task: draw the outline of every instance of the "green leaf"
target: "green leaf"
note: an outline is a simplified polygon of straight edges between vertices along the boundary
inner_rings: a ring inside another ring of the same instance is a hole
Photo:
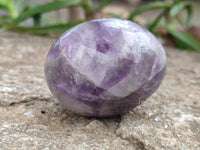
[[[182,2],[175,4],[170,10],[169,14],[170,16],[170,20],[171,20],[177,16],[183,9],[186,9],[187,11],[187,17],[186,24],[190,23],[191,19],[192,11],[192,6],[190,2]]]
[[[34,104],[36,103],[34,102],[28,102],[30,103],[26,103],[25,106],[35,105]]]
[[[159,23],[160,19],[164,16],[167,11],[168,10],[164,10],[154,21],[150,24],[148,28],[150,32],[151,31],[152,32],[153,31],[155,26]]]
[[[51,25],[40,27],[37,26],[33,27],[24,27],[18,26],[10,29],[14,31],[27,33],[34,34],[42,35],[55,34],[59,34],[64,32],[70,28],[84,21],[76,21],[78,22],[74,22],[64,23]]]
[[[20,13],[20,15],[15,19],[13,23],[16,24],[17,24],[22,21],[37,14],[39,14],[47,12],[54,10],[57,10],[61,8],[76,6],[76,5],[80,4],[81,0],[68,0],[66,1],[56,1],[50,2],[43,4],[37,5],[37,6],[32,8],[26,9]]]
[[[27,0],[18,0],[16,3],[16,7],[18,8]]]
[[[1,17],[0,18],[0,25],[3,25],[4,27],[7,26],[11,26],[10,22],[7,21],[7,17],[3,17],[5,16]]]
[[[171,4],[167,2],[162,2],[156,1],[158,2],[152,2],[145,4],[140,7],[136,9],[129,15],[128,20],[132,20],[133,22],[133,18],[137,15],[149,10],[154,9],[161,9],[161,8],[165,9],[169,9],[171,6]]]
[[[174,29],[168,28],[167,29],[167,30],[173,37],[189,47],[196,50],[200,52],[200,42],[196,40],[193,36],[188,33],[182,33]]]
[[[6,10],[8,10],[10,6],[11,4],[12,6],[12,1],[10,0],[0,0],[0,8]]]
[[[86,14],[89,14],[91,11],[91,0],[82,0],[81,5],[83,8]]]
[[[108,13],[108,15],[112,16],[110,17],[118,18],[122,18],[122,17],[114,13]]]
[[[10,18],[12,18],[12,19],[17,17],[18,14],[16,5],[14,4],[13,0],[0,0],[0,9],[6,10],[8,13]]]
[[[37,14],[33,16],[34,24],[34,26],[39,26],[41,23],[41,14]]]
[[[6,10],[10,9],[5,5],[0,3],[0,9]]]
[[[0,25],[0,32],[1,32],[5,30],[4,26]]]
[[[179,0],[174,0],[175,3],[179,3],[181,1]]]
[[[112,2],[112,0],[101,0],[97,7],[92,10],[95,11],[100,11],[101,10],[106,6]]]

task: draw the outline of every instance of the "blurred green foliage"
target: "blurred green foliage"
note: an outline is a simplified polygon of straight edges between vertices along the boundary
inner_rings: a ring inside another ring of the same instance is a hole
[[[157,17],[154,21],[147,26],[148,29],[155,34],[158,34],[162,36],[162,34],[156,26],[162,26],[162,30],[165,30],[171,36],[166,36],[166,34],[165,33],[163,38],[167,38],[171,37],[175,40],[175,44],[177,47],[190,50],[193,49],[200,51],[200,42],[187,32],[186,31],[182,32],[179,31],[178,26],[176,23],[177,21],[179,24],[179,26],[185,27],[189,25],[191,20],[192,14],[192,5],[190,1],[176,0],[166,0],[164,1],[158,1],[152,2],[145,4],[131,12],[128,18],[126,18],[134,22],[134,17],[144,12],[154,9],[160,9],[163,11]],[[185,10],[187,14],[187,17],[185,21],[182,19],[181,14]]]
[[[65,31],[71,27],[81,22],[82,21],[71,22],[67,22],[63,23],[59,22],[55,24],[52,24],[44,26],[41,25],[41,18],[42,14],[55,10],[60,10],[58,9],[76,6],[80,6],[84,7],[85,11],[88,12],[89,10],[89,3],[87,3],[87,0],[57,0],[49,2],[42,4],[34,3],[26,6],[20,11],[19,7],[25,4],[25,0],[16,0],[18,1],[10,0],[0,0],[0,9],[2,9],[7,12],[2,16],[0,18],[0,25],[2,29],[6,30],[10,30],[22,32],[25,32],[33,34],[38,34],[42,35],[54,33],[61,33]],[[20,25],[20,23],[27,19],[32,17],[34,21],[34,25],[31,27],[27,27]]]
[[[20,7],[24,6],[26,1],[27,0],[0,0],[0,10],[4,10],[6,12],[5,15],[0,16],[0,26],[1,30],[10,30],[35,34],[43,35],[57,33],[61,33],[65,31],[75,25],[85,21],[86,20],[78,20],[74,22],[68,22],[64,21],[57,22],[54,24],[50,24],[45,26],[41,24],[41,19],[42,15],[48,12],[49,12],[63,8],[67,8],[77,6],[83,7],[85,15],[88,16],[93,12],[99,11],[104,7],[109,4],[112,0],[107,0],[97,1],[98,5],[95,7],[92,6],[92,2],[96,0],[54,0],[43,4],[35,3],[30,4],[26,6],[21,10],[20,11]],[[21,23],[28,18],[32,18],[34,22],[33,26],[31,27],[22,26]]]
[[[78,20],[73,22],[59,21],[53,24],[41,25],[41,19],[42,15],[49,12],[63,8],[67,8],[77,6],[83,7],[86,18],[90,17],[92,13],[99,11],[106,6],[111,3],[112,0],[59,0],[54,0],[43,4],[35,3],[29,5],[25,5],[26,0],[0,0],[0,10],[4,10],[5,14],[0,16],[0,30],[11,30],[19,32],[23,32],[33,34],[45,35],[49,34],[62,33],[73,26],[87,20]],[[194,49],[200,51],[200,44],[193,36],[186,32],[180,32],[175,22],[179,22],[180,26],[189,26],[192,14],[192,6],[190,1],[172,0],[165,0],[161,1],[155,1],[147,3],[139,7],[129,14],[128,18],[124,18],[135,22],[134,18],[144,12],[154,9],[161,9],[162,11],[153,22],[149,23],[147,27],[152,33],[162,36],[164,39],[169,38],[156,27],[160,26],[167,31],[168,35],[175,39],[175,43],[177,47],[189,49]],[[21,23],[28,18],[33,18],[34,23],[31,27],[23,26],[22,27]],[[187,17],[185,21],[180,16],[183,11],[186,11]],[[120,16],[110,12],[110,16],[114,17],[121,18]]]

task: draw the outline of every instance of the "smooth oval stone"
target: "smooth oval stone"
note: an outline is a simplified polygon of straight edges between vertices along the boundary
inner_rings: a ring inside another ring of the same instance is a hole
[[[120,114],[126,112],[140,104],[156,91],[164,76],[167,62],[164,48],[152,34],[144,28],[137,24],[126,20],[113,18],[102,18],[83,23],[76,26],[67,31],[58,38],[52,46],[46,58],[45,67],[45,75],[49,88],[52,93],[61,103],[65,108],[83,116],[106,117]]]

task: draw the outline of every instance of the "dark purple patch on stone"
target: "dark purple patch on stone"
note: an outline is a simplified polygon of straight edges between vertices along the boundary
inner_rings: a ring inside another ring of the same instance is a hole
[[[103,42],[98,42],[96,45],[97,52],[98,51],[104,53],[106,53],[109,49],[109,45],[107,43]]]
[[[102,80],[101,87],[103,87],[104,89],[108,89],[110,88],[119,82],[124,78],[127,76],[131,69],[131,68],[134,64],[133,60],[126,59],[122,59],[124,60],[119,61],[120,63],[117,67],[109,70],[108,71],[106,74],[108,74],[108,77],[107,75],[103,81]]]
[[[95,86],[92,82],[88,81],[86,80],[88,79],[84,79],[87,81],[77,86],[77,90],[79,94],[80,93],[85,94],[83,93],[88,94],[88,93],[95,96],[98,96],[104,92],[105,90],[101,88],[97,87],[95,87]]]
[[[109,51],[119,51],[123,42],[123,35],[121,30],[116,28],[107,26],[103,23],[99,22],[91,22],[91,25],[94,31],[94,36],[96,43],[96,50],[100,52],[105,53]]]
[[[100,112],[102,108],[102,104],[104,100],[103,99],[99,99],[88,101],[84,101],[81,99],[79,99],[79,101],[84,103],[85,104],[89,106],[93,109],[93,114],[91,115],[90,113],[88,116],[93,116],[98,117],[100,114]],[[87,116],[86,114],[84,115]]]

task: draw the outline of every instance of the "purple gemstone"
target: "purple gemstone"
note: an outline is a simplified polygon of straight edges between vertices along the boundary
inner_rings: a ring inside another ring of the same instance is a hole
[[[46,58],[45,67],[45,74],[48,85],[53,95],[68,109],[78,114],[86,116],[105,117],[116,115],[126,112],[140,104],[155,92],[163,79],[166,69],[167,62],[164,48],[162,46],[152,34],[144,28],[135,23],[126,20],[113,18],[103,18],[86,22],[78,25],[65,32],[52,46]]]

